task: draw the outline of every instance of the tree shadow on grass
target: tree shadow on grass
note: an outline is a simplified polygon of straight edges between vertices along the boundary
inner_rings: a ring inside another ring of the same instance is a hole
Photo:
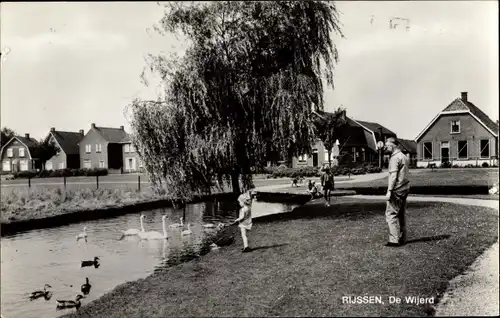
[[[290,244],[286,243],[283,243],[285,244],[279,244],[264,246],[254,247],[250,250],[254,251],[257,250],[262,250],[267,249],[280,247],[285,246]]]
[[[417,239],[409,240],[406,241],[406,245],[407,244],[422,242],[428,242],[441,240],[450,238],[452,236],[447,234],[445,235],[441,235],[426,237],[422,237]]]

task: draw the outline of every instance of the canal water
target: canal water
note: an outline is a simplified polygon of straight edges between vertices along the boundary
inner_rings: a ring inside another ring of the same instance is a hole
[[[201,224],[214,223],[229,223],[237,217],[239,206],[234,202],[221,202],[212,201],[186,205],[186,209],[167,208],[141,212],[145,215],[144,226],[146,231],[154,230],[162,233],[162,215],[167,215],[168,240],[150,241],[140,241],[138,237],[127,237],[120,241],[121,231],[131,228],[140,228],[139,213],[125,215],[113,218],[82,222],[54,228],[35,230],[1,238],[1,312],[3,317],[35,318],[56,317],[72,309],[56,311],[56,299],[65,300],[74,300],[88,276],[91,287],[90,293],[81,300],[82,306],[110,291],[119,284],[143,278],[169,264],[174,264],[189,254],[197,253],[210,236],[216,235],[216,230],[204,228]],[[254,201],[252,208],[253,216],[291,211],[297,205],[292,203],[284,204]],[[31,301],[27,298],[32,291],[43,289],[45,283],[51,285],[52,296],[50,300],[42,298]],[[184,224],[191,223],[192,235],[181,236],[181,229],[168,227],[173,223],[178,223],[184,214]],[[96,256],[100,258],[100,267],[81,267],[81,261],[91,260]],[[76,236],[83,231],[83,227],[87,227],[88,241],[76,241]]]

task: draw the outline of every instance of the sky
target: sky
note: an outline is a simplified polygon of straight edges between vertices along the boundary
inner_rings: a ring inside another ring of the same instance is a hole
[[[154,2],[17,2],[9,3],[1,2],[0,7],[0,46],[2,50],[0,105],[1,109],[0,123],[23,135],[27,133],[38,139],[47,135],[51,127],[65,131],[89,130],[91,123],[106,127],[118,127],[123,124],[130,133],[129,116],[124,115],[126,106],[134,97],[154,98],[158,89],[155,84],[146,88],[140,80],[140,73],[145,65],[144,58],[148,53],[182,52],[187,44],[173,35],[159,36],[150,29],[163,16],[163,9]],[[496,1],[415,1],[385,2],[341,1],[337,3],[345,38],[332,36],[339,52],[339,61],[335,68],[335,87],[325,90],[325,110],[331,111],[339,107],[346,108],[348,116],[355,119],[380,123],[397,134],[401,138],[414,139],[436,115],[463,92],[468,92],[469,99],[494,120],[498,120],[498,38],[498,5]],[[389,28],[389,21],[394,17],[409,19],[409,26],[403,21],[394,29]]]

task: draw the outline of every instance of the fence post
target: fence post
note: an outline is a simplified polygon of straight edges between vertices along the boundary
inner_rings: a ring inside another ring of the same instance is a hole
[[[96,179],[97,189],[99,189],[99,177],[97,174]]]
[[[141,189],[140,179],[140,175],[138,175],[138,191],[142,190]]]
[[[66,190],[66,176],[63,176],[64,183],[64,187]]]
[[[31,187],[31,177],[28,177],[28,185],[30,189]]]

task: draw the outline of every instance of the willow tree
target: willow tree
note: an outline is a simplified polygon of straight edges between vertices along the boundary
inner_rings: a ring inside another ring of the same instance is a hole
[[[334,113],[324,112],[318,113],[316,119],[316,134],[319,140],[321,140],[324,146],[328,153],[328,162],[330,168],[331,166],[331,159],[332,151],[336,141],[342,139],[346,135],[347,121],[346,117],[345,110],[339,107]]]
[[[148,70],[159,76],[165,85],[165,94],[156,101],[135,100],[132,104],[134,141],[154,184],[161,184],[169,194],[185,198],[195,193],[210,193],[214,179],[221,186],[231,184],[234,192],[240,192],[240,182],[244,189],[252,186],[251,168],[264,167],[271,154],[287,158],[311,151],[311,144],[316,138],[314,112],[323,110],[323,80],[333,87],[333,70],[338,57],[332,38],[333,33],[341,34],[336,7],[332,2],[316,1],[278,1],[264,2],[242,1],[219,2],[176,2],[165,5],[165,12],[156,29],[160,33],[182,33],[189,43],[183,58],[175,58],[162,55],[150,55],[147,64]]]

